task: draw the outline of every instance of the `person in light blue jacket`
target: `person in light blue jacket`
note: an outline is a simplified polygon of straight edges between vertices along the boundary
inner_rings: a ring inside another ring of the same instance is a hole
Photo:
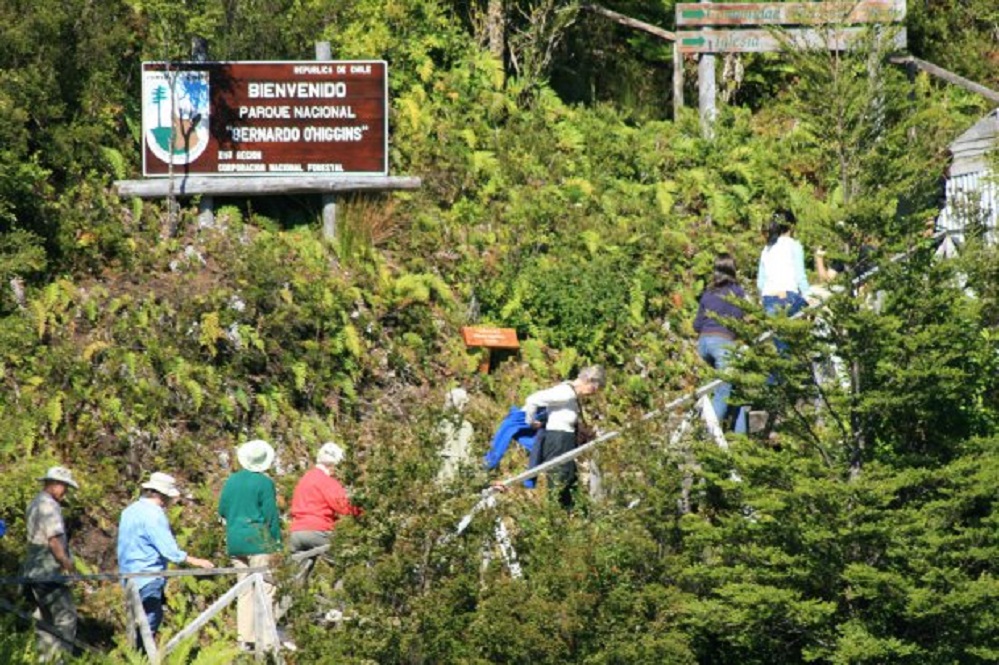
[[[117,543],[117,554],[120,573],[134,573],[166,570],[168,562],[184,563],[201,568],[213,568],[213,562],[192,556],[179,548],[169,525],[165,509],[179,495],[174,478],[168,474],[156,472],[142,485],[141,497],[122,512],[119,524]],[[134,583],[138,591],[153,637],[157,634],[163,616],[165,577],[134,577]]]

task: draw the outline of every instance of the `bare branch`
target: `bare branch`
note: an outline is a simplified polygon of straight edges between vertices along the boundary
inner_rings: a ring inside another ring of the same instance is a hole
[[[994,103],[999,104],[999,92],[958,75],[934,64],[911,56],[895,56],[889,60],[896,64],[911,64],[928,73],[947,82],[958,86],[982,96]]]
[[[585,9],[610,19],[628,27],[646,32],[667,41],[673,42],[676,41],[676,34],[645,22],[632,18],[597,5],[581,5],[580,9]]]

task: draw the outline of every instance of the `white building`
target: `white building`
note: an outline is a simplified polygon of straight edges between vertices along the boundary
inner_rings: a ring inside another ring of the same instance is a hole
[[[946,184],[946,200],[945,207],[938,219],[938,229],[954,232],[958,240],[963,239],[963,230],[970,225],[982,224],[985,228],[987,240],[994,243],[997,238],[996,228],[999,215],[999,175],[995,168],[995,151],[999,143],[999,109],[995,109],[957,138],[949,147],[953,157]]]

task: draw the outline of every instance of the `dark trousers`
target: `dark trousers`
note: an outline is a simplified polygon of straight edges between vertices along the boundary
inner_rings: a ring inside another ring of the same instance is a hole
[[[161,582],[154,582],[142,588],[139,592],[143,607],[153,636],[157,634],[159,628],[162,622],[164,614],[163,612],[165,603],[165,585]]]
[[[548,471],[547,476],[550,490],[558,493],[559,503],[566,508],[571,508],[573,501],[572,495],[577,482],[577,466],[575,461],[571,460]],[[547,430],[539,444],[541,448],[539,459],[539,463],[543,463],[576,448],[576,437],[575,432],[568,432]]]
[[[290,538],[291,554],[307,551],[330,543],[331,536],[331,532],[327,531],[292,531]],[[300,578],[303,580],[307,580],[319,556],[315,556],[310,558],[302,560],[299,565],[299,573],[296,577],[296,580]]]

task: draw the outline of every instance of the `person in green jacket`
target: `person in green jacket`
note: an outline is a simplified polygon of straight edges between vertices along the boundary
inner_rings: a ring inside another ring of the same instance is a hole
[[[225,523],[227,550],[234,567],[261,567],[270,565],[272,554],[281,549],[281,531],[274,481],[264,473],[273,465],[275,450],[264,440],[251,440],[237,448],[237,458],[242,469],[231,475],[227,480],[220,495],[218,511]],[[269,635],[261,635],[255,624],[255,602],[251,587],[239,595],[237,605],[237,632],[241,647],[253,650],[258,637],[265,641],[264,649],[274,648]],[[273,618],[275,588],[271,574],[265,575],[265,592]]]

